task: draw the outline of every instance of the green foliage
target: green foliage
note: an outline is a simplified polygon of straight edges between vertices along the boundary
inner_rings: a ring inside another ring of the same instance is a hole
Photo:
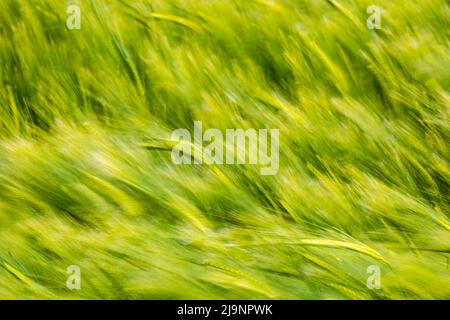
[[[160,298],[219,299],[442,299],[450,297],[449,147],[450,81],[449,41],[450,9],[446,0],[411,1],[329,0],[103,0],[81,1],[82,30],[67,30],[66,0],[1,0],[0,11],[0,297],[11,299],[156,299]],[[255,166],[229,165],[173,165],[168,149],[147,147],[169,139],[172,129],[191,128],[195,119],[208,128],[280,128],[280,170],[276,176],[261,176]],[[382,29],[368,30],[366,8],[374,3],[382,8]],[[79,265],[82,273],[81,291],[66,289],[67,266]],[[381,269],[381,290],[368,290],[366,267],[377,264]]]

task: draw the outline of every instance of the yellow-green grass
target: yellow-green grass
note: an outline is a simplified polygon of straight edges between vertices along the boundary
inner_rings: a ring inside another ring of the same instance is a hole
[[[328,0],[94,0],[90,1],[4,0],[0,2],[0,298],[9,299],[228,299],[442,299],[450,297],[449,147],[450,81],[449,39],[450,13],[448,1]],[[254,165],[173,165],[168,148],[152,147],[169,139],[172,129],[191,128],[197,119],[207,128],[280,128],[280,169],[275,176],[262,176]],[[66,5],[80,4],[82,26],[79,31],[66,29]],[[372,4],[382,7],[381,30],[368,30],[366,8]],[[67,289],[67,266],[81,267],[81,290]],[[381,288],[373,291],[367,287],[368,267],[374,265],[381,268]]]

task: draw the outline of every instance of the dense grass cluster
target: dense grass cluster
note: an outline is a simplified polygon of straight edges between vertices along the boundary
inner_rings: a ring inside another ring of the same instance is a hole
[[[56,299],[206,298],[365,299],[441,299],[450,297],[449,147],[450,83],[449,37],[450,11],[447,0],[410,1],[366,0],[121,0],[64,1],[50,0],[1,0],[0,13],[0,297]],[[192,128],[195,119],[210,128],[280,128],[280,168],[276,176],[261,176],[256,165],[173,165],[170,155],[170,132],[176,128]],[[81,5],[82,30],[67,30],[67,4]],[[66,268],[78,264],[82,273],[81,291],[66,289]],[[374,3],[382,8],[382,29],[368,30],[366,8]],[[366,285],[368,266],[381,267],[381,290],[370,290]]]

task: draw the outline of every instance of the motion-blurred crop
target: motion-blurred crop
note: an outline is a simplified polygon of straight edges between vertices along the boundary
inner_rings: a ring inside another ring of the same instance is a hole
[[[408,1],[368,0],[111,0],[71,1],[41,0],[1,0],[0,5],[0,298],[9,299],[372,299],[450,299],[449,144],[450,86],[450,8],[447,0]],[[275,128],[280,130],[279,172],[273,176],[261,176],[256,165],[174,165],[170,155],[170,133],[177,128],[192,128],[193,121],[202,121],[204,128]],[[81,30],[66,29],[66,5],[77,4],[81,7]],[[381,29],[368,30],[366,23],[368,6],[382,7]],[[67,267],[73,265],[81,267],[81,290],[67,289]],[[381,288],[372,290],[367,286],[368,266],[380,266]]]

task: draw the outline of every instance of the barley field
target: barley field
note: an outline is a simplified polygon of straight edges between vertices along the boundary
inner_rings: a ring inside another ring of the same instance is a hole
[[[450,8],[447,0],[408,1],[363,0],[1,0],[0,9],[0,299],[450,299],[450,155]],[[201,121],[204,128],[279,129],[279,168],[275,175],[260,175],[259,165],[209,164],[175,165],[171,159],[172,131],[183,127],[192,132],[194,121]],[[381,7],[380,28],[368,28],[369,6]],[[69,27],[75,21],[68,7],[79,6],[80,28]]]

